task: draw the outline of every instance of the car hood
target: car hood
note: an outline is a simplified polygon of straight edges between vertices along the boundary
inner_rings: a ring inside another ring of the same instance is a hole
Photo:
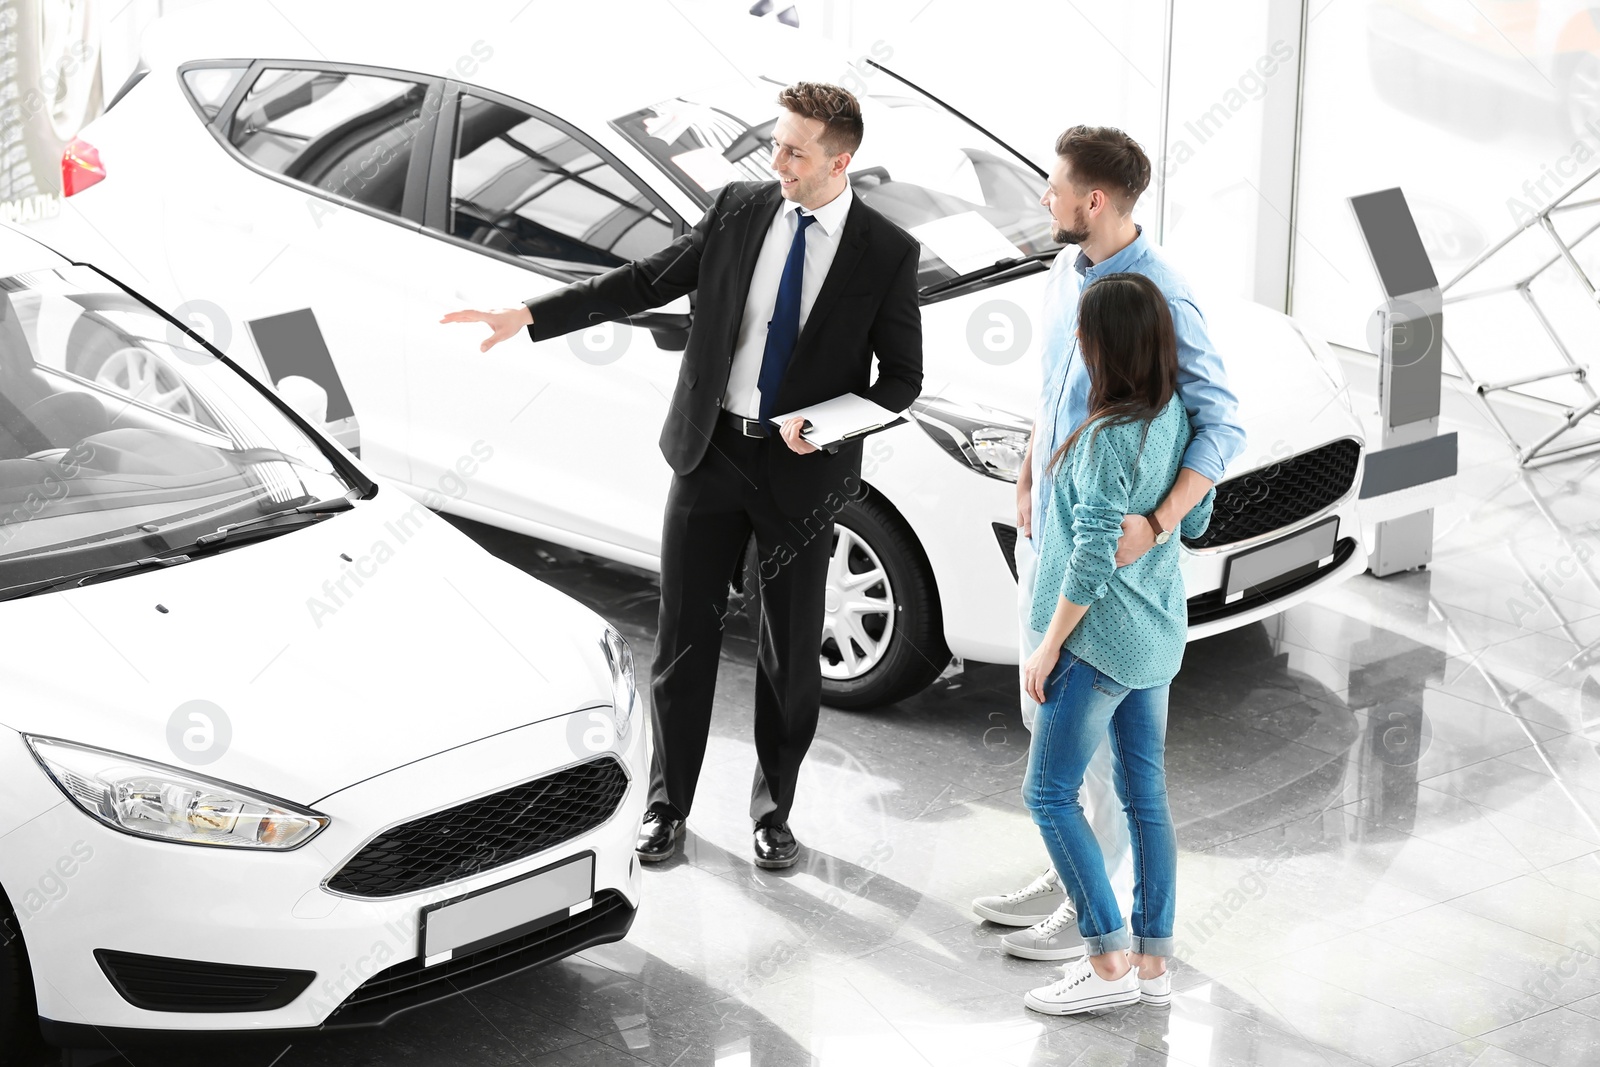
[[[1230,386],[1240,401],[1238,415],[1247,437],[1246,448],[1227,468],[1229,478],[1342,437],[1363,438],[1362,427],[1348,405],[1349,393],[1344,381],[1332,379],[1313,353],[1314,343],[1287,315],[1236,297],[1198,296],[1212,342],[1222,355]],[[982,403],[1032,420],[1039,402],[1041,351],[1040,311],[1047,274],[1039,273],[924,307],[924,395]],[[1012,337],[1027,331],[1026,348],[1019,342],[1013,361],[984,361],[971,337],[982,335],[983,328],[1000,324],[997,314],[1021,323]]]
[[[378,494],[317,524],[165,569],[0,604],[0,628],[5,644],[0,722],[15,730],[58,737],[180,767],[306,804],[385,771],[500,732],[612,700],[609,671],[599,644],[605,623],[597,614],[490,554],[390,482],[381,480]],[[218,721],[211,748],[196,753],[184,745],[194,707]]]

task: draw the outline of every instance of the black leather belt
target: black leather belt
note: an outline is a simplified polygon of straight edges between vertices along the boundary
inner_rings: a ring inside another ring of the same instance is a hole
[[[748,419],[737,415],[724,409],[720,409],[719,422],[748,437],[759,438],[766,436],[763,430],[763,424],[757,419]]]

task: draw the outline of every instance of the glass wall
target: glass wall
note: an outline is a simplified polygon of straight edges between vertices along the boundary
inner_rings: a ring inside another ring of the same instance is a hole
[[[1083,0],[1069,5],[1058,0],[986,0],[978,14],[971,4],[944,0],[778,0],[770,16],[793,8],[801,32],[814,33],[880,63],[950,104],[1047,170],[1054,164],[1053,139],[1066,127],[1079,123],[1118,126],[1142,143],[1153,157],[1159,145],[1165,0]],[[1140,223],[1154,227],[1156,193],[1153,188],[1135,211]],[[953,55],[951,41],[962,43]]]
[[[1175,5],[1166,155],[1163,167],[1166,183],[1163,245],[1194,283],[1281,309],[1285,306],[1293,170],[1291,144],[1297,86],[1299,5],[1275,0],[1236,0],[1223,20],[1212,5]]]
[[[1292,308],[1297,317],[1335,342],[1373,350],[1372,316],[1381,296],[1346,198],[1398,185],[1405,194],[1442,284],[1547,202],[1577,174],[1600,163],[1600,24],[1587,3],[1530,0],[1378,0],[1331,2],[1314,3],[1308,30],[1299,205]],[[1554,364],[1557,358],[1529,309],[1514,295],[1447,308],[1445,337],[1481,379],[1506,379]],[[1592,337],[1600,324],[1570,273],[1550,271],[1534,290],[1566,337]],[[1555,252],[1546,235],[1534,232],[1512,249],[1506,263],[1495,262],[1472,287],[1511,279]],[[1580,232],[1595,221],[1577,212],[1562,221],[1566,233]],[[1529,390],[1569,399],[1571,383]],[[1581,256],[1594,266],[1593,248]]]

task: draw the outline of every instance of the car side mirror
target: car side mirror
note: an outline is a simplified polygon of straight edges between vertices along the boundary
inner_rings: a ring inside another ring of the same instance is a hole
[[[323,386],[311,379],[300,375],[286,375],[276,383],[275,388],[284,401],[314,427],[323,428],[327,421],[328,394]]]
[[[650,330],[654,334],[657,346],[665,351],[683,351],[686,347],[693,315],[689,313],[673,313],[658,311],[647,311],[629,317],[633,325]]]

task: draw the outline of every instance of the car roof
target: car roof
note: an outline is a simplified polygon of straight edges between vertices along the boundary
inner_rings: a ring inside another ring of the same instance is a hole
[[[67,265],[69,261],[46,245],[11,223],[0,223],[0,277],[7,277],[33,270],[54,269]]]
[[[521,99],[582,125],[606,121],[703,86],[741,78],[764,90],[761,79],[767,77],[775,114],[778,89],[796,79],[840,82],[849,76],[848,53],[775,22],[748,17],[699,27],[662,0],[610,0],[603,6],[551,0],[454,0],[444,16],[435,0],[394,0],[379,7],[312,0],[215,0],[168,15],[151,26],[141,45],[149,64],[169,66],[200,59],[297,59],[377,66],[453,78]],[[488,59],[473,55],[474,46],[493,49]],[[476,67],[457,68],[464,58]]]

